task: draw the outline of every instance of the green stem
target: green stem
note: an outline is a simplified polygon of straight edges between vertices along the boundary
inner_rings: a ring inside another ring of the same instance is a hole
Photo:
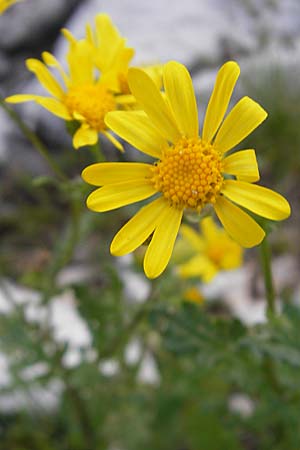
[[[271,253],[269,244],[266,236],[260,246],[261,263],[263,271],[264,277],[265,290],[267,302],[267,313],[270,317],[275,314],[275,292],[273,282],[271,264]]]
[[[66,393],[68,397],[74,413],[76,415],[79,426],[80,427],[83,439],[85,442],[86,448],[92,450],[95,448],[95,439],[94,432],[90,418],[88,410],[84,401],[79,391],[72,383],[67,369],[64,369],[63,364],[61,366],[63,373],[63,377],[65,384],[66,389]]]
[[[106,160],[106,159],[102,151],[100,140],[100,138],[98,138],[98,140],[96,144],[90,146],[90,149],[92,154],[95,159],[96,164],[97,163],[100,162],[105,162]]]
[[[55,160],[50,156],[48,149],[38,137],[26,124],[14,110],[7,106],[3,98],[0,95],[0,105],[7,114],[23,133],[26,138],[31,142],[34,147],[47,162],[53,171],[63,181],[68,181],[68,179],[57,164]]]
[[[46,304],[55,292],[56,286],[56,277],[60,270],[72,259],[75,248],[77,246],[79,238],[80,218],[80,207],[75,199],[72,199],[71,206],[71,216],[69,224],[64,234],[57,244],[53,257],[49,266],[45,272],[44,282],[42,287],[43,293],[43,302]]]

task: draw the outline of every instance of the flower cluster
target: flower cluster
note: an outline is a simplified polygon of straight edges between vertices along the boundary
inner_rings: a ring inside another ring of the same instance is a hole
[[[41,96],[30,94],[13,95],[7,98],[6,102],[15,103],[34,101],[55,115],[67,121],[77,121],[79,125],[73,137],[73,146],[77,149],[83,146],[97,144],[99,132],[104,134],[119,150],[123,150],[122,146],[109,131],[104,119],[106,114],[117,109],[126,109],[131,107],[136,103],[128,88],[127,77],[129,64],[134,54],[134,50],[126,45],[126,40],[120,34],[107,14],[99,14],[95,20],[95,29],[87,25],[86,38],[78,40],[66,29],[62,30],[64,37],[68,40],[69,48],[66,58],[68,68],[67,72],[53,55],[48,52],[43,52],[41,61],[37,59],[27,59],[26,63],[28,70],[34,73],[41,84],[51,96]],[[50,68],[56,69],[61,78],[62,86],[51,73]],[[155,82],[159,82],[157,75]]]
[[[208,210],[215,213],[229,237],[215,227],[211,218],[200,222],[204,238],[196,237],[190,228],[182,226],[180,233],[188,241],[193,241],[200,253],[180,268],[182,275],[197,274],[209,281],[217,270],[236,267],[241,261],[241,247],[252,247],[264,240],[265,232],[251,213],[278,222],[291,214],[289,204],[281,195],[256,183],[260,177],[254,148],[231,151],[266,119],[267,113],[258,103],[246,96],[240,99],[231,110],[227,112],[232,93],[240,73],[239,65],[233,61],[226,62],[220,69],[207,108],[201,132],[199,126],[197,105],[191,77],[185,66],[175,61],[166,63],[161,70],[154,67],[147,69],[129,67],[134,51],[129,47],[107,15],[101,14],[96,17],[95,27],[87,26],[85,39],[77,40],[68,30],[62,30],[69,44],[67,57],[68,71],[64,70],[54,56],[47,52],[42,55],[43,62],[36,59],[27,59],[27,65],[51,96],[47,97],[29,94],[13,95],[6,100],[13,103],[34,101],[66,121],[76,121],[80,124],[73,137],[74,148],[97,143],[99,132],[111,140],[117,148],[122,149],[120,142],[110,133],[112,132],[151,158],[153,162],[104,162],[91,165],[83,170],[82,177],[88,183],[97,187],[87,198],[87,208],[97,212],[110,211],[136,202],[147,201],[133,217],[118,231],[111,244],[111,254],[119,256],[132,252],[150,238],[144,259],[144,271],[148,278],[156,278],[164,271],[170,259],[184,214],[192,212],[198,214]],[[63,87],[53,76],[49,68],[55,68],[61,76]]]

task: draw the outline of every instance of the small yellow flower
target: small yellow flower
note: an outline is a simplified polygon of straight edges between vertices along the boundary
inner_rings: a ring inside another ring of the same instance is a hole
[[[110,249],[113,255],[120,256],[132,252],[152,236],[144,258],[144,271],[149,278],[155,278],[163,272],[169,262],[184,212],[189,211],[199,212],[207,205],[212,206],[228,234],[242,246],[251,247],[260,243],[266,234],[252,217],[236,204],[270,220],[282,220],[290,215],[290,206],[282,196],[264,187],[252,183],[260,179],[254,149],[241,150],[226,157],[227,152],[238,144],[266,119],[267,114],[259,104],[247,97],[242,98],[224,118],[234,87],[240,72],[238,64],[231,61],[221,67],[207,109],[201,137],[199,133],[198,116],[195,96],[190,75],[184,66],[176,62],[169,62],[163,67],[164,93],[160,92],[149,76],[142,70],[135,68],[129,70],[128,79],[130,90],[144,111],[119,111],[108,113],[105,120],[110,129],[141,151],[155,159],[154,164],[140,163],[100,163],[89,166],[82,172],[83,179],[92,185],[101,186],[89,195],[86,205],[92,210],[100,212],[111,210],[155,196],[153,200],[139,211],[114,237]]]
[[[204,282],[208,282],[212,280],[217,273],[222,270],[227,270],[234,269],[240,266],[242,261],[243,250],[241,246],[231,239],[225,231],[216,225],[211,217],[206,217],[200,223],[202,234],[197,233],[190,225],[182,225],[180,229],[181,238],[177,243],[182,247],[190,248],[192,257],[188,258],[188,261],[178,265],[179,273],[183,278],[197,277],[201,277]]]
[[[205,299],[198,289],[196,287],[193,287],[186,289],[183,294],[183,299],[186,301],[200,305],[203,305]]]
[[[11,6],[16,3],[21,1],[23,0],[0,0],[0,15],[4,12]]]
[[[5,101],[15,103],[30,101],[35,101],[55,115],[67,121],[75,120],[81,123],[73,138],[73,144],[75,148],[96,143],[98,139],[98,133],[103,133],[118,149],[122,150],[122,146],[110,133],[104,121],[105,116],[107,112],[123,108],[127,101],[132,102],[132,96],[122,95],[121,88],[117,82],[120,68],[124,69],[127,65],[129,56],[133,54],[133,50],[125,47],[125,40],[121,37],[108,16],[104,14],[98,16],[99,30],[99,40],[101,37],[101,46],[98,50],[98,59],[101,63],[100,74],[95,75],[94,51],[89,41],[85,39],[76,40],[68,30],[63,30],[63,34],[69,40],[69,51],[67,55],[68,66],[69,70],[67,74],[53,55],[47,52],[42,53],[43,62],[37,59],[28,59],[26,63],[28,69],[34,73],[44,88],[50,93],[52,97],[25,94],[9,96]],[[53,76],[48,67],[57,69],[64,83],[63,88]]]

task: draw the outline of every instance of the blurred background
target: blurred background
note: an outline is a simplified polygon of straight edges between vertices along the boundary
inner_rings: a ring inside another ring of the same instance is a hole
[[[25,58],[39,58],[44,50],[50,51],[63,63],[67,46],[59,30],[65,26],[78,38],[83,37],[86,23],[93,23],[95,14],[107,12],[135,52],[133,65],[154,64],[176,59],[186,65],[192,74],[202,119],[218,68],[231,58],[241,65],[241,76],[233,96],[233,102],[245,94],[257,100],[269,113],[268,120],[243,143],[243,148],[256,148],[262,183],[286,196],[292,205],[292,217],[280,225],[270,224],[273,267],[278,309],[284,313],[271,323],[266,323],[264,290],[257,249],[246,251],[242,268],[220,274],[209,284],[179,279],[172,265],[162,277],[150,283],[141,270],[141,253],[117,259],[109,255],[109,244],[115,233],[137,208],[133,206],[104,214],[88,212],[83,202],[91,188],[81,185],[80,174],[83,168],[94,162],[92,153],[85,148],[75,152],[64,122],[32,103],[0,109],[0,169],[1,179],[0,228],[1,242],[0,267],[0,450],[299,450],[300,446],[300,292],[299,275],[300,75],[300,1],[295,0],[153,0],[149,2],[133,0],[25,0],[14,5],[0,17],[0,98],[17,93],[43,94],[42,88],[25,66]],[[57,183],[47,163],[32,145],[32,130],[43,147],[47,147],[63,171],[72,181],[73,188]],[[103,152],[113,160],[125,158],[104,139]],[[192,303],[185,292],[195,287],[199,295]],[[126,146],[126,160],[137,157],[137,151]]]

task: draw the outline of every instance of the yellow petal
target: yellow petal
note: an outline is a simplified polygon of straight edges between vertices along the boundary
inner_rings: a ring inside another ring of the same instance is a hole
[[[198,137],[198,112],[192,81],[189,73],[185,66],[175,61],[170,61],[163,67],[163,76],[165,89],[167,100],[174,114],[178,126],[182,135],[192,138]]]
[[[79,147],[93,145],[97,143],[98,139],[98,132],[95,130],[89,127],[89,125],[85,123],[83,123],[76,131],[73,137],[73,145],[75,149],[78,149]]]
[[[166,207],[166,201],[160,197],[147,205],[140,209],[141,210],[121,228],[112,241],[110,249],[111,253],[116,256],[121,256],[133,251],[145,242],[154,230],[157,225],[157,221]]]
[[[26,102],[30,101],[34,101],[39,98],[47,98],[45,97],[41,97],[36,95],[30,94],[17,94],[5,98],[5,101],[9,103],[14,103],[14,104]]]
[[[0,15],[5,11],[11,6],[16,3],[21,1],[23,0],[1,0],[0,3]]]
[[[86,84],[92,84],[94,81],[94,68],[92,56],[92,51],[90,45],[86,41],[82,40],[81,41],[77,41],[71,45],[67,58],[69,66],[71,84],[75,85]]]
[[[77,41],[75,37],[73,35],[68,29],[64,28],[62,28],[61,31],[63,35],[68,41],[71,45],[73,45],[77,43]]]
[[[222,172],[228,174],[235,175],[238,179],[243,181],[254,182],[258,181],[260,177],[255,152],[253,149],[248,149],[239,151],[228,156],[223,160],[223,168]]]
[[[169,141],[175,143],[180,137],[180,132],[173,118],[172,113],[152,79],[147,75],[145,71],[135,68],[131,68],[128,73],[128,81],[131,92],[136,98],[138,102],[149,117],[154,126],[155,126],[161,135]]]
[[[182,277],[186,278],[193,277],[201,277],[205,283],[211,281],[218,271],[217,267],[204,255],[196,255],[187,262],[179,266],[179,273]]]
[[[201,230],[205,238],[208,242],[212,242],[216,241],[220,232],[220,228],[216,225],[212,217],[208,216],[208,217],[203,218],[200,223]]]
[[[144,263],[144,269],[145,273],[148,278],[156,278],[164,271],[170,259],[181,222],[183,211],[167,205],[162,214],[158,225],[154,232],[153,236],[145,254]]]
[[[233,61],[229,61],[222,66],[218,72],[214,88],[207,107],[203,128],[203,139],[209,142],[212,140],[220,125],[224,117],[235,85],[240,73],[240,69],[237,63]]]
[[[108,211],[146,199],[153,195],[158,191],[147,181],[135,180],[130,181],[106,185],[92,192],[87,199],[87,204],[88,208],[94,211],[101,212]]]
[[[107,138],[119,151],[124,152],[124,149],[122,144],[110,133],[106,131],[102,131],[102,135],[103,133]]]
[[[106,184],[115,184],[121,182],[140,179],[140,180],[147,179],[151,178],[151,165],[142,163],[112,162],[114,163],[107,162],[99,163],[93,164],[85,168],[82,173],[82,178],[88,183],[97,186],[102,186]]]
[[[180,228],[180,233],[183,238],[190,244],[193,249],[193,250],[201,252],[204,248],[204,244],[203,240],[195,230],[190,226],[183,224]]]
[[[248,97],[243,97],[233,108],[230,112],[221,126],[214,143],[216,148],[222,152],[226,152],[241,142],[246,137],[266,119],[267,115],[266,111],[257,103]]]
[[[290,208],[289,204],[285,198],[279,194],[267,188],[242,181],[230,180],[225,180],[223,187],[221,192],[232,201],[261,216],[273,220],[282,220],[287,218],[290,214]]]
[[[42,53],[42,57],[44,61],[48,66],[56,68],[59,72],[66,86],[69,86],[70,82],[69,78],[63,69],[60,63],[59,62],[51,53],[45,51]]]
[[[162,154],[162,149],[167,147],[167,141],[162,137],[159,134],[152,125],[148,117],[144,113],[135,111],[114,111],[106,114],[105,119],[106,125],[118,135],[122,138],[141,151],[156,158],[160,158]]]
[[[28,94],[20,94],[18,95],[14,95],[6,98],[5,101],[9,103],[19,103],[31,101],[34,101],[49,111],[53,114],[65,120],[71,120],[71,117],[67,109],[64,104],[57,100],[53,98],[34,95]]]
[[[134,96],[131,94],[121,94],[115,96],[116,103],[122,107],[122,109],[126,109],[126,106],[131,107],[136,104],[136,100]]]
[[[229,236],[243,247],[249,248],[259,244],[263,240],[265,233],[263,229],[245,212],[222,196],[219,196],[214,207],[217,215]]]
[[[117,28],[113,24],[111,19],[109,15],[102,13],[97,15],[95,19],[96,29],[96,39],[93,43],[97,46],[96,61],[97,65],[101,72],[105,72],[111,65],[115,55],[120,47],[120,44],[122,44],[123,40]]]
[[[26,62],[27,67],[30,71],[34,73],[43,87],[56,98],[62,99],[64,95],[64,91],[48,69],[42,62],[36,59],[27,59]]]

